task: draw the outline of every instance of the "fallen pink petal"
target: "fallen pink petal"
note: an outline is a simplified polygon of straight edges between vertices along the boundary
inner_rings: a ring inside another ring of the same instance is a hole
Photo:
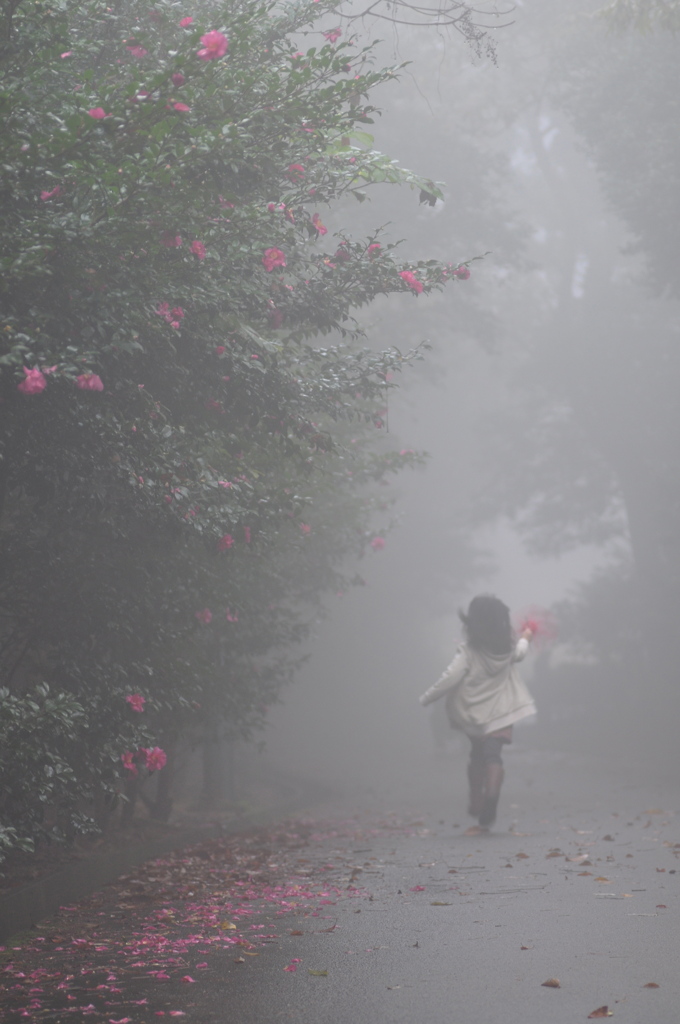
[[[143,712],[146,700],[141,694],[132,694],[125,697],[126,702],[130,705],[131,709],[136,712]]]

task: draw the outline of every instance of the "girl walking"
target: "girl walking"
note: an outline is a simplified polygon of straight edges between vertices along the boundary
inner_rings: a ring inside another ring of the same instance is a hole
[[[467,614],[459,612],[465,631],[465,641],[459,645],[453,660],[438,681],[420,697],[420,703],[424,706],[446,695],[446,709],[451,726],[465,732],[472,742],[468,769],[469,791],[469,814],[478,819],[481,829],[486,829],[495,822],[497,806],[504,775],[502,756],[503,745],[512,741],[512,728],[514,723],[537,712],[534,702],[515,665],[526,656],[533,633],[532,627],[525,628],[518,640],[512,629],[509,608],[495,596],[479,595],[471,601]]]

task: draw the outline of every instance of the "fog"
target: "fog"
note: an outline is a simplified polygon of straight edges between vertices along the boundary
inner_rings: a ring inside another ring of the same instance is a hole
[[[385,113],[374,129],[377,148],[447,184],[447,202],[418,206],[415,194],[388,189],[360,207],[340,210],[328,227],[357,229],[383,223],[390,239],[406,238],[417,253],[458,262],[479,255],[470,280],[437,297],[382,302],[365,314],[372,346],[409,345],[427,337],[433,348],[389,396],[389,443],[428,451],[427,467],[395,483],[397,522],[385,545],[357,566],[367,585],[332,599],[319,619],[306,666],[270,715],[265,758],[274,767],[359,792],[387,786],[426,790],[428,776],[462,767],[467,743],[447,736],[442,702],[422,710],[417,699],[446,666],[461,635],[456,612],[478,592],[493,592],[511,606],[516,623],[528,608],[552,609],[558,635],[532,655],[523,670],[539,706],[538,720],[516,731],[516,745],[621,756],[634,748],[629,767],[673,773],[679,763],[668,722],[678,709],[673,627],[680,589],[676,527],[680,505],[678,467],[678,256],[667,223],[678,214],[678,40],[669,32],[616,31],[597,14],[600,3],[518,2],[513,25],[497,32],[497,63],[476,59],[454,33],[362,24],[363,37],[390,36],[380,50],[385,62],[410,61],[398,85],[380,96]]]

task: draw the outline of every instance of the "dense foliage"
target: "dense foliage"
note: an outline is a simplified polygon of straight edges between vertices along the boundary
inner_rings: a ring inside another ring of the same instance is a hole
[[[350,194],[363,203],[368,186],[401,182],[438,197],[440,190],[371,149],[369,91],[396,78],[398,68],[374,69],[370,50],[340,40],[340,29],[315,29],[323,2],[204,4],[191,15],[174,3],[90,3],[20,4],[6,20],[2,58],[2,298],[0,403],[2,455],[2,702],[7,703],[4,771],[22,737],[18,702],[26,701],[26,721],[41,715],[42,745],[52,722],[61,775],[48,817],[34,807],[18,817],[10,796],[0,806],[4,822],[25,840],[85,812],[100,819],[114,806],[124,776],[131,796],[142,775],[159,767],[157,743],[171,754],[180,736],[253,733],[293,669],[292,645],[304,637],[309,605],[348,584],[341,571],[348,557],[381,547],[390,514],[376,486],[419,456],[390,450],[383,437],[385,396],[412,353],[366,350],[354,311],[382,293],[427,292],[469,272],[433,261],[405,263],[373,233],[331,238],[322,221],[326,205]],[[47,755],[25,762],[24,801],[37,794],[48,768]],[[155,801],[158,814],[169,812],[170,763]],[[319,42],[299,53],[293,33],[305,30]]]

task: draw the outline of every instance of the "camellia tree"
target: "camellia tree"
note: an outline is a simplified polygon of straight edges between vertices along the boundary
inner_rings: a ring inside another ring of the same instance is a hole
[[[323,222],[327,205],[349,195],[362,202],[375,183],[403,184],[439,197],[439,188],[371,149],[372,88],[396,78],[398,68],[374,69],[370,50],[342,40],[340,29],[314,29],[325,0],[280,4],[247,0],[183,10],[169,0],[153,3],[7,4],[2,49],[2,294],[0,406],[2,421],[2,582],[0,592],[3,720],[0,771],[7,784],[0,805],[6,846],[104,821],[125,783],[130,799],[145,776],[161,769],[151,811],[161,817],[169,813],[174,752],[181,737],[253,733],[294,667],[293,645],[304,636],[309,604],[346,585],[341,568],[348,558],[382,546],[388,515],[374,484],[419,459],[412,451],[391,451],[381,435],[386,394],[412,353],[366,350],[354,311],[385,292],[424,293],[470,275],[466,264],[404,261],[378,234],[330,236]],[[40,744],[17,759],[29,720],[40,723]],[[295,39],[314,31],[319,43],[299,52]]]

